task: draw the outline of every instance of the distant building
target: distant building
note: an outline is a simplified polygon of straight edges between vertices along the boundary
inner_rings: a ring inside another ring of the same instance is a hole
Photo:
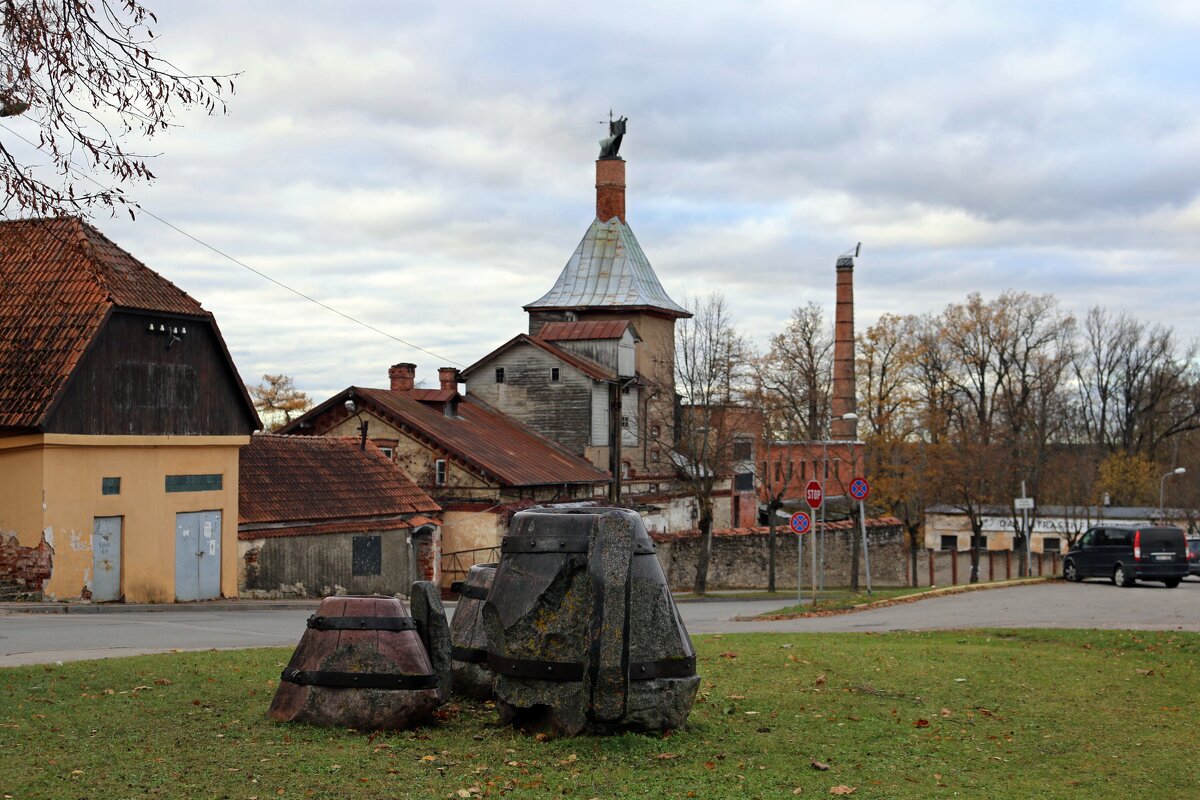
[[[356,438],[265,435],[255,435],[241,453],[238,546],[242,594],[277,593],[324,596],[337,593],[407,595],[414,580],[439,581],[441,507],[372,442]]]
[[[1106,523],[1121,524],[1156,523],[1161,521],[1158,507],[1060,506],[1038,506],[1030,516],[1032,553],[1055,553],[1068,551],[1070,542],[1092,527]],[[972,532],[968,516],[960,508],[941,503],[925,510],[925,545],[926,549],[964,551],[972,548]],[[982,508],[983,528],[979,545],[981,550],[1019,550],[1021,515],[1012,506],[996,505]],[[1168,508],[1165,523],[1189,530],[1189,522],[1186,511]]]
[[[442,550],[449,553],[496,548],[514,511],[536,504],[588,501],[605,490],[609,477],[581,457],[473,396],[462,396],[457,390],[457,369],[439,369],[440,389],[415,389],[415,365],[404,363],[389,368],[390,385],[387,389],[348,387],[282,428],[280,434],[361,437],[366,425],[366,437],[397,463],[412,480],[443,507]]]
[[[95,601],[166,602],[237,596],[238,450],[261,425],[212,315],[196,301],[78,218],[0,222],[0,540],[15,557],[0,560],[0,581],[54,598],[89,598]]]

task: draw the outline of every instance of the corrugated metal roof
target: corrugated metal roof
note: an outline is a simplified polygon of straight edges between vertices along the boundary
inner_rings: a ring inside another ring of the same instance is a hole
[[[117,307],[212,318],[194,299],[113,243],[93,227],[74,217],[0,222],[0,428],[32,428],[39,425],[112,307]]]
[[[329,523],[399,515],[436,515],[441,508],[371,442],[362,450],[358,439],[342,437],[308,437],[262,434],[251,437],[250,443],[241,449],[239,464],[239,524],[316,522]],[[335,532],[312,530],[306,532]]]
[[[574,322],[553,322],[545,324],[537,334],[538,338],[549,341],[586,340],[596,340],[619,339],[632,324],[627,320],[590,320]]]
[[[617,217],[604,222],[595,219],[550,291],[537,300],[525,306],[526,310],[548,308],[643,308],[656,310],[678,317],[691,317],[690,313],[667,295],[631,229]]]

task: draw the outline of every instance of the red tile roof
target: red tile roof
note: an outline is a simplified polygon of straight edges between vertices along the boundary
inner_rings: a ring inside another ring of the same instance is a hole
[[[548,341],[523,334],[519,334],[486,355],[465,369],[461,370],[460,374],[465,377],[497,356],[515,346],[525,344],[533,346],[572,366],[597,381],[612,381],[617,379],[614,372],[590,360],[570,352]]]
[[[377,529],[416,527],[440,516],[440,507],[370,441],[362,451],[358,439],[339,437],[308,437],[262,434],[253,436],[249,444],[241,449],[239,472],[239,527],[256,526],[240,532],[241,538],[314,533],[340,532],[342,523],[360,531],[378,522]],[[264,529],[257,526],[273,525],[277,527]]]
[[[539,332],[537,337],[548,341],[618,339],[622,337],[631,324],[629,320],[591,320],[571,322],[555,322],[547,323]]]
[[[584,460],[504,414],[468,396],[459,401],[455,418],[445,416],[443,402],[428,403],[406,397],[401,393],[378,389],[356,389],[356,394],[393,415],[396,419],[439,445],[462,460],[512,486],[530,485],[591,484],[608,482],[608,475]]]
[[[355,400],[401,429],[405,429],[461,462],[507,486],[550,486],[568,484],[596,484],[608,482],[608,474],[597,469],[589,462],[474,398],[460,396],[455,417],[444,416],[445,403],[439,390],[415,390],[412,396],[390,390],[350,387],[281,429],[280,433],[321,432],[320,418],[329,411],[339,409],[352,392]]]
[[[212,317],[191,297],[117,246],[93,227],[74,217],[0,222],[0,429],[38,427],[112,307],[119,307],[206,318]]]

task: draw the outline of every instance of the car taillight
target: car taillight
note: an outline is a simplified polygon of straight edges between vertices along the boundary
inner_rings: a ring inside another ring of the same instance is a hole
[[[1134,547],[1133,551],[1135,560],[1140,560],[1141,556],[1140,537],[1140,530],[1135,532],[1134,543]]]

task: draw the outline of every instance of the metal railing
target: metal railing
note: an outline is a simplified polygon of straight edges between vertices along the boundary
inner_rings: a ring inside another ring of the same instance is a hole
[[[491,563],[499,561],[500,547],[496,546],[444,553],[441,557],[442,588],[448,588],[452,582],[464,579],[472,566],[483,563]]]

